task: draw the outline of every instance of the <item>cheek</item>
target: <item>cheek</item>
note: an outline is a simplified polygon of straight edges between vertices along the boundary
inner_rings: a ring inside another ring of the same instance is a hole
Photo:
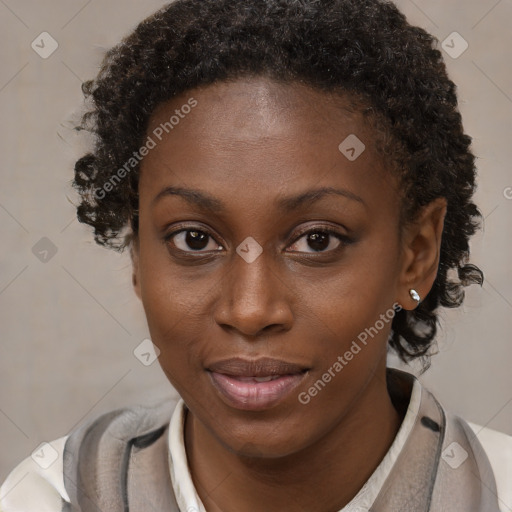
[[[184,383],[188,383],[195,378],[196,373],[202,372],[200,352],[210,326],[211,316],[206,315],[211,294],[217,287],[218,277],[198,267],[192,272],[184,270],[171,262],[165,249],[154,244],[145,250],[141,240],[140,269],[141,297],[152,341],[160,350],[159,362],[168,379],[181,393]],[[193,279],[187,278],[195,272],[205,274],[202,279]]]
[[[312,317],[317,327],[316,331],[309,330],[311,342],[316,346],[310,355],[315,364],[307,381],[297,396],[299,410],[298,414],[304,421],[303,428],[307,431],[319,433],[319,428],[314,422],[320,422],[326,430],[341,420],[362,398],[382,375],[380,371],[385,364],[387,352],[387,342],[395,312],[392,297],[383,293],[377,284],[366,281],[368,288],[359,290],[347,286],[345,290],[336,294],[334,290],[323,288],[323,296],[331,299],[325,302],[325,307],[319,307],[315,310],[309,309],[310,326]],[[356,285],[361,282],[353,276],[332,284]],[[385,386],[384,378],[381,384]]]
[[[322,269],[310,269],[300,274],[295,284],[297,290],[303,290],[301,297],[305,312],[309,311],[334,333],[343,333],[344,337],[352,337],[371,325],[392,306],[396,299],[396,290],[399,277],[398,250],[394,249],[381,237],[372,237],[349,249],[346,257],[340,265]]]
[[[349,258],[346,265],[331,274],[329,278],[313,280],[309,279],[303,281],[302,286],[307,286],[308,293],[304,297],[296,331],[309,332],[310,340],[315,346],[314,355],[317,363],[313,377],[316,381],[322,378],[330,392],[321,392],[324,396],[319,402],[340,400],[344,396],[348,398],[361,388],[386,354],[387,342],[395,312],[393,306],[396,302],[396,284],[398,277],[398,254],[387,246],[375,243],[372,250],[362,247],[355,251],[353,257]],[[316,388],[324,390],[321,381]]]

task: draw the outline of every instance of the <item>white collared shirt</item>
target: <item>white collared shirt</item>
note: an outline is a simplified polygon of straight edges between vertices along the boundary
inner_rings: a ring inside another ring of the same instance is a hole
[[[61,512],[63,499],[69,503],[69,497],[64,486],[63,473],[63,453],[67,436],[51,441],[50,445],[58,452],[58,459],[47,469],[41,468],[31,457],[27,457],[13,470],[0,488],[0,512]],[[181,512],[207,512],[194,486],[187,462],[184,440],[184,425],[186,410],[185,402],[180,399],[171,417],[168,438],[170,471],[173,489]],[[407,412],[396,436],[390,448],[379,465],[354,498],[338,512],[367,512],[376,498],[399,455],[412,429],[418,414],[422,390],[421,384],[415,379]],[[512,437],[505,434],[469,423],[486,452],[495,475],[497,487],[500,512],[512,512]]]

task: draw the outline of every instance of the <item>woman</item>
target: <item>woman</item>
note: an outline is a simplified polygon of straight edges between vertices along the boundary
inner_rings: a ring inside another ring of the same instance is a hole
[[[436,334],[437,308],[461,305],[464,286],[484,280],[480,269],[468,263],[468,240],[477,228],[479,213],[472,200],[475,184],[474,157],[458,111],[455,90],[431,34],[409,24],[393,4],[377,0],[245,0],[178,0],[141,23],[130,36],[108,52],[98,76],[83,87],[92,104],[81,126],[97,135],[95,148],[76,163],[74,184],[81,197],[77,218],[93,227],[98,244],[132,253],[134,290],[142,302],[161,367],[182,399],[153,408],[139,407],[110,412],[51,443],[59,458],[45,470],[29,458],[16,467],[2,487],[1,511],[121,510],[230,511],[499,511],[511,506],[505,470],[494,450],[510,458],[510,438],[493,432],[483,447],[479,429],[448,413],[412,375],[385,367],[389,346],[405,361],[427,357]]]

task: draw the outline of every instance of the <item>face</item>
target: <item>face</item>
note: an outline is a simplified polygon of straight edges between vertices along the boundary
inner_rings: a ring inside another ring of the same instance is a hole
[[[367,395],[384,386],[383,373],[393,305],[398,299],[403,259],[398,226],[400,198],[394,180],[374,148],[374,135],[360,115],[344,109],[348,101],[299,85],[281,85],[260,77],[194,89],[159,106],[152,116],[147,133],[156,143],[142,161],[139,188],[139,232],[134,251],[134,273],[137,292],[143,303],[153,343],[160,349],[159,364],[194,416],[211,435],[229,450],[240,453],[250,448],[268,456],[288,455],[309,446],[351,416]]]

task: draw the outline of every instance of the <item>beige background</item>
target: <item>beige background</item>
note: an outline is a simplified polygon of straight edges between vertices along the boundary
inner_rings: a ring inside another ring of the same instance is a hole
[[[0,193],[0,321],[1,329],[0,362],[1,381],[0,394],[0,482],[11,468],[43,442],[65,435],[79,422],[107,410],[130,403],[155,400],[172,392],[158,365],[143,366],[132,352],[148,334],[142,309],[131,289],[129,259],[96,246],[88,229],[76,221],[72,201],[76,199],[70,187],[74,159],[82,154],[72,129],[73,113],[82,106],[81,81],[93,77],[105,48],[112,46],[139,21],[164,3],[157,0],[45,0],[0,0],[0,107],[2,114]],[[512,434],[512,343],[512,274],[510,270],[512,247],[512,194],[511,151],[512,75],[510,71],[512,6],[511,0],[399,0],[398,5],[413,23],[421,25],[442,41],[455,30],[469,43],[469,48],[456,60],[444,53],[452,78],[458,85],[460,104],[466,130],[473,137],[480,175],[477,199],[485,218],[485,228],[472,243],[473,259],[486,273],[484,288],[472,287],[462,310],[445,312],[439,343],[440,352],[433,360],[432,368],[422,377],[446,407],[470,420]],[[48,31],[60,46],[48,59],[42,59],[30,46],[41,32]],[[58,250],[46,263],[37,258],[31,249],[46,236]]]

